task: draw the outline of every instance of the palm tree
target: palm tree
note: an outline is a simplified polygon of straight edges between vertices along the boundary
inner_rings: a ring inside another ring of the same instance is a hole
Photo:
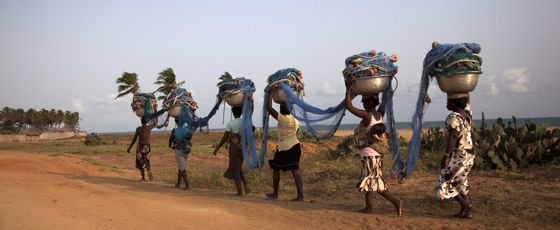
[[[136,73],[132,73],[124,72],[120,78],[117,78],[116,82],[118,85],[118,92],[119,94],[114,98],[116,99],[123,96],[128,94],[131,93],[135,94],[135,93],[139,92],[139,90],[138,77]]]
[[[157,85],[161,85],[156,91],[156,92],[160,92],[165,95],[158,97],[158,99],[163,99],[175,89],[185,83],[185,81],[183,81],[179,83],[176,82],[176,76],[172,68],[167,68],[158,74],[158,76],[157,81],[153,83]]]
[[[230,73],[226,71],[226,72],[218,79],[223,81],[226,80],[232,80],[233,78],[233,77]]]

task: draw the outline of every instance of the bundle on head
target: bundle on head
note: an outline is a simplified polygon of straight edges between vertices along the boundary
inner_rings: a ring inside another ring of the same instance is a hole
[[[398,67],[394,64],[398,59],[397,55],[387,56],[385,53],[381,52],[370,51],[350,56],[345,61],[346,66],[342,73],[346,80],[354,80],[353,87],[354,93],[362,95],[373,95],[385,91],[393,77],[398,71]]]
[[[273,74],[268,77],[267,82],[268,84],[264,91],[267,92],[270,87],[279,83],[283,82],[289,85],[293,92],[299,95],[303,96],[304,88],[304,83],[302,77],[301,71],[295,68],[288,68],[282,69],[277,71]],[[274,101],[278,103],[283,103],[286,99],[286,97],[281,90],[277,90],[276,92],[272,92]]]
[[[144,123],[152,123],[157,116],[157,102],[154,93],[135,93],[131,105],[132,109],[138,117],[141,117]]]
[[[217,85],[219,89],[218,97],[223,98],[231,106],[242,106],[244,98],[245,93],[253,93],[255,90],[255,86],[253,82],[249,79],[243,78],[244,77],[234,79],[228,72],[224,72],[226,73],[220,77],[220,81]]]
[[[166,98],[163,103],[163,107],[165,110],[169,110],[174,108],[178,106],[185,105],[191,110],[194,112],[198,107],[197,103],[193,100],[192,93],[183,88],[178,88],[174,90],[173,90]]]
[[[388,57],[385,53],[381,52],[370,51],[350,56],[351,57],[346,58],[345,63],[346,65],[343,71],[343,76],[347,79],[356,79],[364,77],[370,77],[377,76],[382,77],[389,76],[393,76],[397,73],[398,69],[394,62],[398,61],[398,56],[394,54]]]
[[[479,44],[475,43],[445,44],[434,43],[432,49],[428,52],[424,61],[424,67],[429,75],[432,77],[439,75],[448,75],[457,74],[474,73],[478,74],[482,73],[481,68],[482,60],[479,55],[481,48]]]

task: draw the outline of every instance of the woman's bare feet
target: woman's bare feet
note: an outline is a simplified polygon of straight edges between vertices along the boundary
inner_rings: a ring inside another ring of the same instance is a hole
[[[394,208],[396,208],[397,214],[398,217],[402,217],[403,211],[403,202],[402,200],[398,200],[398,205]]]
[[[304,200],[303,196],[299,196],[293,199],[290,200],[292,201],[303,201]]]
[[[373,213],[373,209],[371,207],[367,208],[367,207],[365,208],[360,210],[357,212],[369,214]]]
[[[471,219],[473,218],[472,211],[472,205],[469,205],[467,208],[461,209],[461,211],[455,215],[455,217],[460,218]]]
[[[266,195],[267,199],[272,200],[276,200],[278,199],[278,195],[273,193],[267,193]]]

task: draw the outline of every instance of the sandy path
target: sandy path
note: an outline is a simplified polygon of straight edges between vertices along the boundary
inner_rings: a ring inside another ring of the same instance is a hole
[[[61,156],[50,156],[10,151],[0,151],[0,229],[199,229],[356,229],[371,228],[378,229],[413,228],[485,228],[476,221],[467,221],[433,215],[410,214],[403,218],[395,218],[392,208],[385,206],[373,215],[356,213],[354,205],[313,202],[296,203],[287,201],[266,201],[261,194],[254,194],[241,198],[231,197],[221,192],[197,190],[185,191],[174,189],[169,185],[153,183],[141,183],[134,180],[137,172],[127,171],[118,173],[100,169],[76,158]],[[532,224],[528,223],[523,227],[528,227]]]

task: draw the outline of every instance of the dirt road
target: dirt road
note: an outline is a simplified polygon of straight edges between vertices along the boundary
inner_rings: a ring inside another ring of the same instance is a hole
[[[261,194],[251,194],[241,198],[233,197],[221,192],[197,190],[186,191],[175,189],[171,184],[143,183],[135,181],[137,172],[132,171],[117,173],[99,168],[77,158],[65,156],[51,156],[11,151],[0,151],[0,229],[258,229],[356,229],[373,228],[377,229],[412,228],[485,228],[478,221],[468,220],[459,220],[447,217],[409,214],[402,218],[395,217],[392,209],[384,208],[371,215],[356,213],[354,206],[306,201],[299,203],[287,201],[266,201]],[[531,227],[530,223],[516,227]]]

